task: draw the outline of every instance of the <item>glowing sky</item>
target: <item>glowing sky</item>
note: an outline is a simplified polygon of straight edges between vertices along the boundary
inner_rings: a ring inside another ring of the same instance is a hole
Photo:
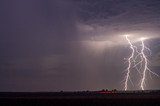
[[[126,67],[125,60],[130,54],[129,46],[123,35],[127,34],[131,35],[131,39],[135,42],[142,37],[148,38],[145,43],[152,51],[152,56],[149,57],[150,61],[150,68],[155,72],[160,75],[160,23],[160,0],[14,0],[12,1],[0,0],[0,15],[1,13],[0,22],[0,63],[0,91],[49,91],[72,90],[89,90],[112,89],[123,89],[123,85],[122,81],[124,76],[123,72]],[[146,87],[148,89],[160,89],[160,78],[154,77],[152,80],[148,80]]]

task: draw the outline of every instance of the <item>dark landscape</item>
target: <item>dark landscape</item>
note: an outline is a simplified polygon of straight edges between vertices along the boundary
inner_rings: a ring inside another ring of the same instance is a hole
[[[153,106],[160,106],[160,0],[0,0],[0,106],[38,106],[43,105],[60,106],[144,106],[148,105]]]
[[[62,92],[1,92],[0,95],[0,106],[14,106],[12,105],[20,106],[25,105],[27,106],[32,105],[36,106],[43,105],[55,105],[76,106],[95,106],[100,105],[100,106],[104,105],[115,106],[144,106],[148,105],[155,106],[159,106],[160,104],[160,91],[129,91],[125,92],[121,91],[97,91],[89,92],[91,91],[75,92],[64,92],[60,91]]]

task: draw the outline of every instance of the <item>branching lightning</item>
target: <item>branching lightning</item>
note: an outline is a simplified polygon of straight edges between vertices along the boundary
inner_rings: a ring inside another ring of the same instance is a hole
[[[145,65],[144,66],[143,75],[141,83],[141,89],[144,90],[144,86],[146,77],[146,71],[151,69],[148,68],[148,62],[146,57],[144,53],[144,50],[145,48],[143,39],[141,39],[142,47],[141,53],[144,59]]]
[[[128,59],[128,64],[127,73],[125,81],[125,90],[129,89],[128,88],[128,80],[130,79],[130,75],[131,65],[132,62],[131,61],[133,58],[135,51],[133,46],[131,42],[128,38],[128,35],[126,35],[126,39],[130,45],[130,47],[132,51],[131,55]]]
[[[128,35],[125,35],[127,41],[130,46],[131,52],[131,54],[129,58],[127,59],[128,65],[127,69],[126,69],[127,71],[125,79],[125,85],[124,87],[125,91],[128,90],[128,83],[130,79],[131,83],[132,83],[131,79],[130,75],[131,77],[131,73],[133,70],[134,69],[138,72],[141,78],[140,85],[140,89],[143,90],[144,90],[145,84],[145,82],[147,78],[146,73],[149,72],[149,74],[153,74],[154,75],[159,76],[159,75],[150,70],[148,66],[148,62],[147,55],[146,56],[145,51],[148,51],[151,56],[151,50],[147,47],[145,46],[144,41],[146,39],[142,38],[140,39],[141,43],[141,49],[142,50],[138,51],[137,46],[134,46],[131,41],[128,37]]]
[[[143,76],[141,82],[141,89],[144,90],[145,81],[146,77],[146,72],[148,71],[153,74],[157,76],[159,76],[159,75],[155,73],[148,68],[148,61],[147,57],[144,52],[145,48],[146,49],[149,51],[152,51],[144,45],[144,39],[141,38],[142,49],[141,50],[141,54],[144,60],[144,65]]]

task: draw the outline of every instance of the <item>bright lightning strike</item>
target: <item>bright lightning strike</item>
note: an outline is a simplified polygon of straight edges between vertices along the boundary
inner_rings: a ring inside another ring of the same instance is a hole
[[[157,76],[158,76],[158,75],[149,69],[148,65],[148,61],[147,57],[145,53],[145,50],[149,52],[151,55],[151,50],[145,46],[144,42],[145,38],[141,38],[141,47],[142,45],[140,52],[138,51],[137,47],[133,45],[131,41],[128,37],[128,35],[125,35],[125,37],[127,41],[130,46],[131,51],[131,55],[127,60],[128,63],[127,72],[125,79],[125,85],[124,87],[125,91],[128,90],[128,83],[130,79],[131,83],[132,83],[130,76],[131,76],[131,71],[134,69],[136,69],[139,74],[140,74],[141,78],[140,86],[141,90],[145,90],[144,89],[146,78],[146,73],[148,72],[153,74]]]
[[[132,62],[131,61],[133,58],[135,51],[133,46],[131,42],[128,38],[128,35],[126,35],[126,39],[130,45],[131,51],[132,49],[132,54],[131,55],[128,59],[128,64],[127,73],[125,81],[125,92],[128,88],[128,80],[130,79],[130,75],[131,65]]]
[[[144,53],[145,46],[144,45],[144,39],[141,39],[142,47],[141,53],[144,59],[145,64],[144,67],[143,75],[141,83],[141,89],[144,90],[144,85],[146,77],[146,71],[149,70],[148,66],[148,62],[146,57]]]
[[[145,56],[144,50],[146,49],[150,51],[151,50],[144,45],[144,40],[145,39],[141,38],[142,49],[141,50],[141,54],[144,60],[144,65],[143,76],[141,81],[141,85],[140,85],[142,90],[144,90],[145,81],[146,77],[146,72],[148,71],[153,74],[157,76],[159,75],[155,73],[148,68],[148,60],[146,54]]]

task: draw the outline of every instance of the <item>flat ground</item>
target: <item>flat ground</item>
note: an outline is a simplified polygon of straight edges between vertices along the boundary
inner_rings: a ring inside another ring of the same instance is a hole
[[[0,95],[0,106],[25,106],[23,105],[28,106],[32,105],[36,106],[43,105],[51,105],[58,106],[56,105],[71,106],[103,106],[101,105],[108,106],[144,106],[148,105],[153,106],[160,106],[160,91],[156,91],[136,92],[138,91],[132,92],[107,92],[97,91],[95,92],[1,92]]]

